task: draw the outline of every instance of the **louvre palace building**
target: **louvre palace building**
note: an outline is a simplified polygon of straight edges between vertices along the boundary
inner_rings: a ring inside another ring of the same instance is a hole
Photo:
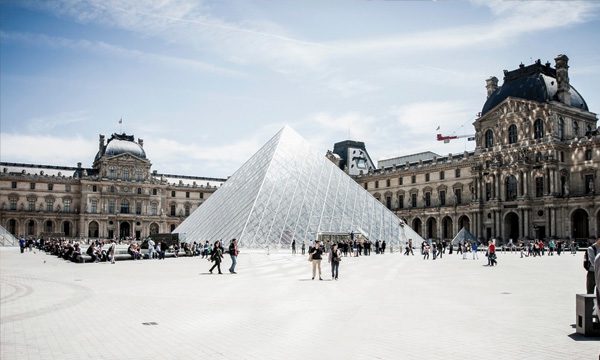
[[[99,148],[91,168],[83,168],[79,162],[76,167],[69,167],[0,162],[0,225],[16,236],[80,238],[114,238],[121,239],[132,238],[141,239],[151,234],[170,232],[209,197],[226,180],[222,179],[163,174],[151,170],[151,163],[143,149],[143,139],[134,140],[134,136],[123,134],[113,134],[107,141],[104,135],[99,135]]]
[[[513,71],[504,71],[504,80],[500,87],[496,76],[486,80],[487,97],[480,113],[473,124],[476,144],[475,151],[441,156],[431,152],[427,152],[379,161],[377,168],[372,164],[363,143],[349,141],[338,143],[328,155],[376,198],[393,211],[424,238],[439,239],[451,239],[463,226],[481,240],[496,238],[500,244],[513,240],[560,238],[585,240],[600,235],[600,186],[598,182],[600,163],[600,138],[598,134],[596,113],[590,112],[584,99],[570,83],[568,56],[558,55],[553,68],[550,63],[542,64],[539,60],[528,66],[522,64]]]

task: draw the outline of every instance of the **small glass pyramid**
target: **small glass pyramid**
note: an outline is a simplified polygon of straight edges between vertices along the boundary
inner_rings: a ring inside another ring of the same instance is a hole
[[[423,241],[421,237],[345,173],[324,156],[313,149],[306,140],[289,127],[284,127],[239,169],[210,197],[172,232],[180,234],[180,239],[189,242],[197,242],[238,239],[240,246],[248,248],[287,248],[295,238],[298,247],[302,242],[309,243],[317,239],[318,234],[330,233],[341,234],[359,233],[374,242],[379,239],[394,247],[406,243],[410,237],[415,245]]]

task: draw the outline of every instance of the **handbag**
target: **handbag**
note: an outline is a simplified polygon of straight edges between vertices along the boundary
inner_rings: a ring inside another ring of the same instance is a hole
[[[308,259],[308,260],[310,263],[313,259],[313,254],[311,254],[313,253],[309,254]]]

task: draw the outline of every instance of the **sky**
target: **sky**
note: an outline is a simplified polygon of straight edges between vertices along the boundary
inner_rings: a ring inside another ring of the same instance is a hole
[[[292,127],[324,154],[336,141],[351,140],[364,141],[373,161],[430,150],[442,155],[474,149],[474,143],[460,140],[446,144],[435,141],[435,134],[473,134],[473,123],[486,100],[485,79],[496,75],[502,84],[503,70],[515,70],[520,63],[552,62],[558,54],[568,54],[570,83],[582,94],[592,112],[600,112],[600,2],[495,1],[491,0],[455,1],[241,1],[161,0],[139,1],[99,0],[58,0],[54,1],[0,0],[0,161],[69,166],[91,166],[98,147],[98,134],[126,133],[144,139],[144,148],[154,170],[164,173],[227,178],[285,124]]]

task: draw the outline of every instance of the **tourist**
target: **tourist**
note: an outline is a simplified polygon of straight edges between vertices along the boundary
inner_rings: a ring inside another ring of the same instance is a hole
[[[291,246],[292,250],[292,254],[295,255],[296,253],[296,245],[295,238],[292,242]]]
[[[305,255],[305,243],[303,240],[301,247],[302,255]]]
[[[114,239],[112,239],[111,242],[110,246],[107,252],[107,260],[108,258],[111,262],[111,264],[114,264],[115,262],[116,247],[116,243]]]
[[[463,256],[463,260],[466,260],[467,258],[467,253],[469,248],[468,244],[469,246],[468,242],[463,242],[461,245],[461,251]]]
[[[26,242],[24,238],[21,237],[19,240],[19,245],[21,254],[22,253],[24,253],[25,247]]]
[[[222,258],[223,258],[223,254],[221,246],[219,239],[218,241],[216,241],[213,247],[211,254],[210,259],[214,264],[210,269],[209,271],[211,274],[216,266],[219,274],[222,274],[220,266]]]
[[[564,241],[561,240],[557,241],[556,248],[557,255],[560,256],[563,248],[563,242]]]
[[[478,260],[478,245],[477,241],[473,241],[471,245],[471,249],[473,254],[473,260]]]
[[[598,286],[596,286],[596,314],[600,314],[600,290]],[[596,269],[600,269],[600,253],[598,253],[594,261],[594,268]],[[598,272],[595,272],[595,282],[596,284],[600,284],[600,271],[596,271]],[[600,244],[600,239],[599,237],[596,243],[596,244]]]
[[[153,259],[155,255],[155,242],[151,239],[153,238],[148,238],[148,243],[147,241],[148,249],[148,257],[149,259]]]
[[[422,245],[422,249],[423,257],[424,260],[429,259],[429,253],[430,249],[429,244],[428,244],[424,241]]]
[[[570,248],[571,252],[572,255],[576,255],[577,251],[577,246],[574,240],[572,240],[570,244]]]
[[[554,254],[555,243],[553,239],[552,238],[549,242],[548,246],[549,250],[549,256],[553,256]]]
[[[596,284],[595,279],[595,266],[594,264],[596,256],[600,253],[600,238],[595,243],[588,247],[584,253],[584,261],[583,265],[587,272],[586,277],[586,294],[594,294],[594,288]]]
[[[310,247],[309,250],[309,257],[312,263],[312,280],[314,280],[316,273],[316,272],[318,268],[319,280],[322,280],[321,275],[321,267],[322,253],[321,245],[319,241],[317,241],[314,247]]]
[[[443,257],[444,246],[443,245],[441,241],[438,241],[437,245],[438,247],[438,255],[440,259]]]
[[[376,240],[375,245],[375,253],[378,254],[380,253],[380,244],[379,240]]]
[[[96,248],[94,243],[92,242],[89,246],[86,251],[86,254],[90,256],[91,257],[91,261],[94,262],[94,263],[99,261],[98,257],[96,253]]]
[[[492,266],[497,265],[496,256],[496,247],[494,241],[495,240],[493,240],[489,242],[488,251],[488,266]]]
[[[380,253],[383,254],[385,253],[386,247],[386,243],[384,239],[381,244]]]
[[[339,270],[339,264],[341,260],[341,252],[338,247],[338,245],[334,243],[331,248],[328,259],[329,263],[331,263],[332,277],[332,279],[338,280]]]
[[[230,269],[229,267],[229,272],[233,274],[236,274],[235,269],[237,262],[237,257],[239,253],[239,250],[237,244],[237,240],[233,239],[230,244],[229,247],[229,252],[232,262]]]
[[[437,257],[437,246],[435,242],[434,241],[431,245],[431,251],[433,258],[434,261]]]
[[[463,252],[462,245],[462,243],[459,243],[457,249],[457,255],[460,254],[464,253]]]

